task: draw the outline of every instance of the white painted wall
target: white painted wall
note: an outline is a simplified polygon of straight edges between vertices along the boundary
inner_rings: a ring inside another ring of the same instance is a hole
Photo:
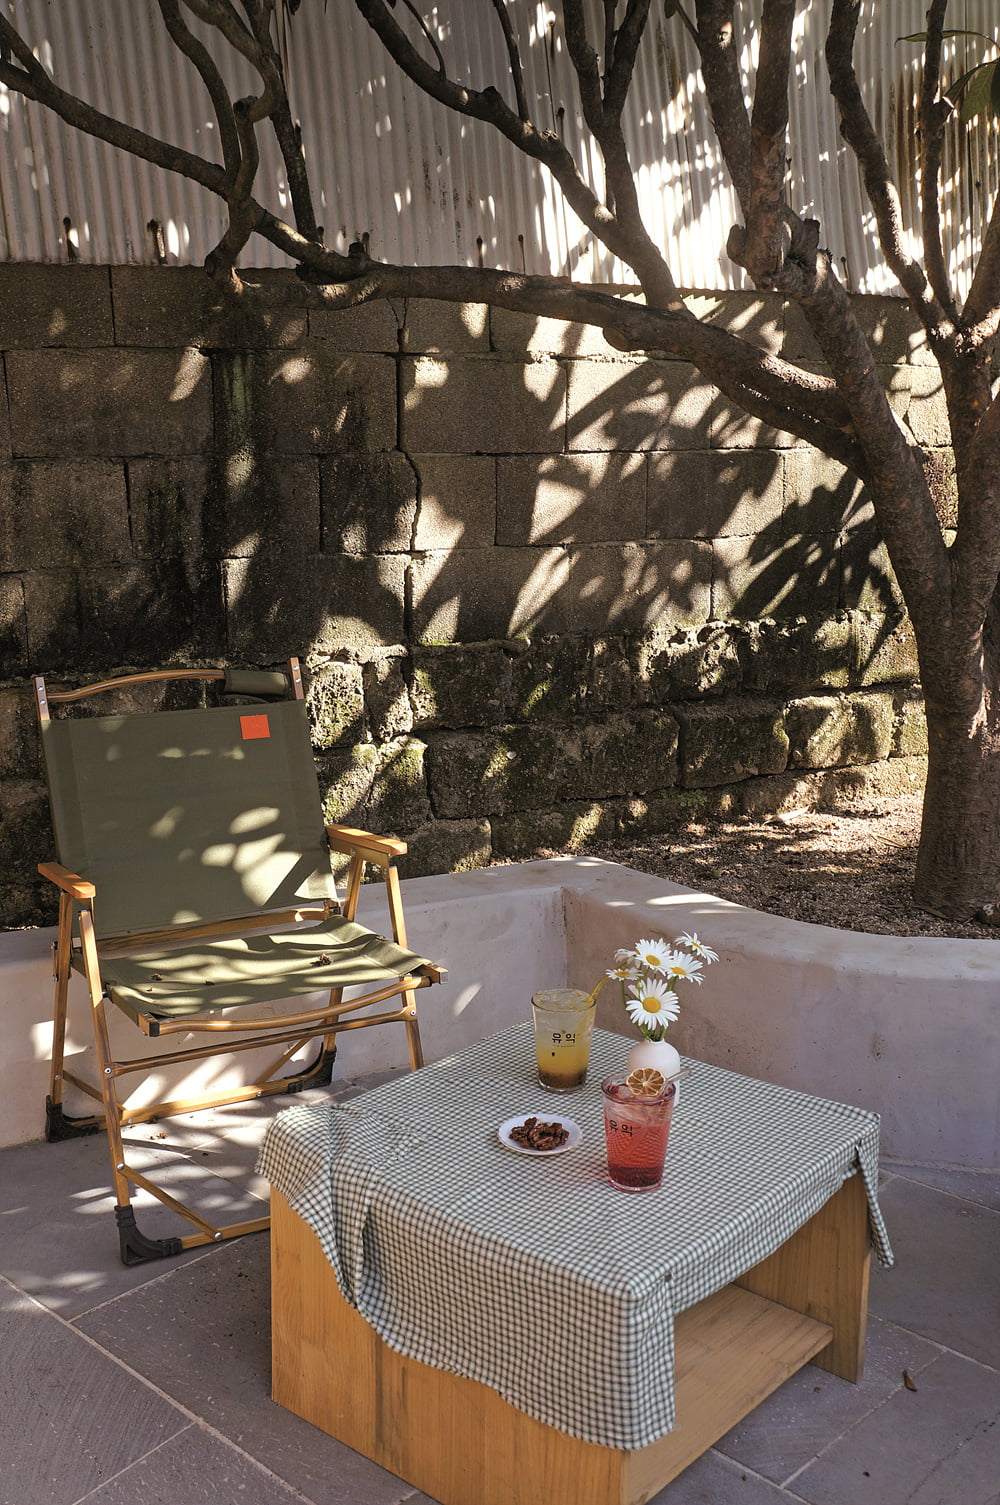
[[[882,1115],[884,1154],[925,1163],[1000,1168],[1000,945],[987,941],[955,941],[861,935],[769,916],[611,864],[580,856],[415,880],[402,884],[411,946],[448,966],[447,982],[418,995],[426,1058],[435,1059],[529,1015],[531,993],[542,986],[566,983],[591,988],[617,949],[647,935],[668,937],[693,929],[721,953],[701,987],[682,989],[683,1012],[671,1035],[684,1053],[794,1088],[871,1108]],[[43,1133],[51,1007],[50,930],[0,934],[0,995],[3,1005],[3,1050],[0,1054],[0,1146],[38,1138]],[[405,1063],[401,1026],[342,1035],[337,1072],[354,1075]],[[77,980],[70,1048],[81,1059],[89,1053],[82,984]],[[598,1018],[602,1027],[632,1032],[610,983],[601,995]],[[374,886],[365,892],[362,918],[376,929],[386,924]],[[203,1066],[184,1081],[193,1092],[219,1077],[216,1065]]]

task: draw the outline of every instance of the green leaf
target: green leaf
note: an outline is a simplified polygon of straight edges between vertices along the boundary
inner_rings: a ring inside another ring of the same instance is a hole
[[[942,32],[942,38],[947,39],[962,36],[969,36],[976,37],[987,42],[991,45],[995,45],[994,39],[976,31],[953,29]],[[901,37],[896,39],[896,45],[900,42],[927,42],[927,32],[922,32]]]
[[[974,71],[962,98],[961,116],[964,122],[968,122],[982,112],[992,113],[994,92],[997,80],[998,61],[982,64]]]

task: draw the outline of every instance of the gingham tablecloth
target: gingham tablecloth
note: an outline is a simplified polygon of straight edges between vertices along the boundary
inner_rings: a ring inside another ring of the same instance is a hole
[[[871,1112],[769,1085],[702,1063],[691,1063],[673,1120],[664,1185],[654,1194],[627,1195],[607,1184],[600,1079],[621,1069],[630,1041],[595,1030],[587,1087],[573,1094],[554,1097],[537,1088],[532,1026],[528,1021],[340,1106],[299,1106],[277,1115],[266,1135],[257,1167],[319,1236],[345,1297],[395,1351],[489,1385],[521,1410],[575,1437],[611,1448],[638,1450],[673,1426],[673,1316],[703,1299],[776,1249],[855,1172],[865,1178],[874,1251],[884,1265],[893,1259],[876,1198],[879,1117]],[[582,1144],[569,1153],[540,1159],[514,1153],[499,1142],[496,1129],[508,1116],[530,1112],[571,1117],[583,1130]]]

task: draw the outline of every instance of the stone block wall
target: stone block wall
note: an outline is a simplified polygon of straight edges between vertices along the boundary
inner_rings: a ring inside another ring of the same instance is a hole
[[[297,652],[308,662],[318,765],[329,816],[409,838],[408,873],[441,871],[627,833],[654,833],[703,812],[753,812],[919,786],[923,732],[912,639],[864,492],[825,457],[736,411],[685,362],[622,357],[595,331],[473,306],[379,304],[350,312],[251,316],[223,307],[196,268],[0,266],[0,841],[6,926],[48,922],[53,908],[34,867],[53,852],[28,681],[37,672],[67,683],[125,668],[191,663],[274,664]],[[950,521],[952,470],[937,373],[899,302],[864,302],[896,410],[938,462],[943,526]],[[775,298],[704,294],[698,311],[779,351],[820,364],[807,332]]]

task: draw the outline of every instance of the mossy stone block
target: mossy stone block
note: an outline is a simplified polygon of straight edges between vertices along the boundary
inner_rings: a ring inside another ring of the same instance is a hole
[[[737,782],[755,776],[783,771],[787,762],[789,744],[780,706],[742,698],[709,705],[687,704],[674,705],[673,709],[681,728],[681,783],[686,788],[702,788]]]
[[[413,650],[410,690],[414,727],[419,728],[441,727],[450,728],[484,726],[509,719],[512,703],[513,661],[511,652],[500,642],[488,642],[468,645],[416,646]]]
[[[489,865],[493,855],[493,844],[490,823],[485,819],[463,820],[430,820],[416,827],[399,833],[407,842],[409,851],[397,864],[401,876],[407,878],[433,874],[463,872]]]
[[[308,700],[313,725],[312,738],[316,748],[329,748],[349,740],[358,741],[363,733],[365,703],[361,665],[335,662],[313,670],[309,685]]]

